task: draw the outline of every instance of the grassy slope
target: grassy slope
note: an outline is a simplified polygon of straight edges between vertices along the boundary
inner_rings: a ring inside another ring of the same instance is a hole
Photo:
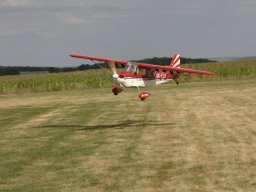
[[[256,133],[255,129],[256,119],[256,80],[237,81],[183,84],[179,86],[173,85],[166,85],[150,89],[152,94],[151,98],[143,103],[136,98],[137,90],[129,89],[117,97],[113,97],[109,89],[99,89],[83,91],[61,92],[0,96],[0,191],[254,191],[256,184]]]

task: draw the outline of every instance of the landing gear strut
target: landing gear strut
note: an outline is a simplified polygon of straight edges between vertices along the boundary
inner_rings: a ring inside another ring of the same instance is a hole
[[[176,79],[172,79],[177,83],[175,84],[179,85],[179,81]]]

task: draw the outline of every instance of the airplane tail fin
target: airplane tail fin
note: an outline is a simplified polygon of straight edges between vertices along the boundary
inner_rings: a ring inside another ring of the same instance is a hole
[[[173,67],[180,68],[180,55],[176,54],[173,56],[173,58],[170,63],[170,67]]]

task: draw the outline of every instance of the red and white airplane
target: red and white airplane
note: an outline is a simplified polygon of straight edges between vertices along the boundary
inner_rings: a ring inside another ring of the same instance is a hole
[[[113,79],[117,86],[112,89],[113,95],[117,95],[122,92],[124,87],[137,87],[140,92],[139,88],[141,87],[150,86],[162,84],[171,81],[169,80],[174,80],[178,85],[179,83],[178,79],[180,75],[189,74],[213,75],[214,73],[206,71],[197,70],[182,68],[180,66],[180,55],[175,54],[171,61],[169,66],[163,66],[150,64],[142,63],[131,62],[123,60],[117,60],[108,58],[104,58],[92,56],[80,55],[74,54],[70,54],[71,58],[72,57],[94,61],[106,62],[109,66],[113,74]],[[150,92],[141,92],[139,93],[138,97],[143,101],[150,96]],[[125,65],[125,71],[121,72],[117,72],[116,68],[116,64]]]

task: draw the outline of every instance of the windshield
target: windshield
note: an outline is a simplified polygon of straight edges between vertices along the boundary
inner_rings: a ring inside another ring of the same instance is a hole
[[[136,63],[129,63],[127,64],[125,70],[126,68],[126,72],[135,73],[137,71],[137,67]]]

